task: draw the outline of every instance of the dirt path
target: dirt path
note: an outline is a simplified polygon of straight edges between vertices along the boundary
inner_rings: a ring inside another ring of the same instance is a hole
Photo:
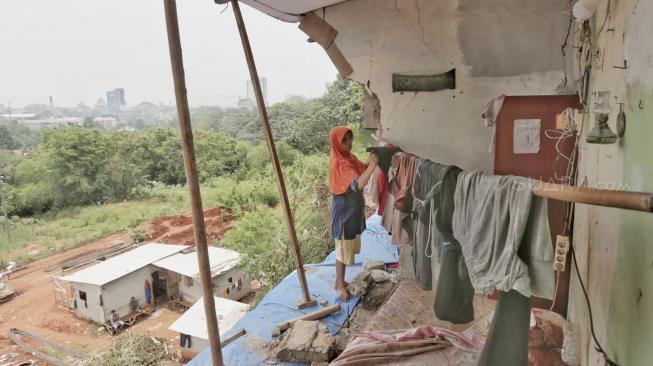
[[[97,329],[101,326],[78,318],[71,312],[56,306],[54,302],[54,294],[50,277],[61,272],[60,264],[67,260],[103,251],[113,246],[118,240],[128,244],[131,240],[128,232],[122,232],[52,256],[28,264],[27,268],[11,275],[9,281],[18,294],[16,298],[0,305],[0,355],[17,351],[12,342],[6,336],[10,328],[19,328],[44,337],[68,347],[87,352],[96,352],[106,349],[112,338]],[[170,244],[194,244],[192,221],[190,215],[179,215],[155,219],[146,225],[146,241]],[[173,345],[176,340],[176,334],[166,329],[180,314],[166,309],[161,309],[151,317],[136,325],[131,331],[141,333],[146,333],[167,339]],[[211,243],[220,239],[233,223],[231,213],[218,209],[205,210],[207,234]],[[27,359],[35,357],[22,354]],[[47,364],[40,360],[39,365]]]

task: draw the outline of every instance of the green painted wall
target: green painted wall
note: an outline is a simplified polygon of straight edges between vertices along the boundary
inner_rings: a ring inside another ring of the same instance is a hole
[[[653,365],[653,215],[645,213],[624,210],[621,219],[617,262],[610,302],[610,311],[607,331],[609,348],[620,365]],[[626,137],[621,141],[624,153],[623,168],[623,182],[629,190],[653,192],[653,93],[640,86],[628,88],[628,104],[625,108],[627,119]]]

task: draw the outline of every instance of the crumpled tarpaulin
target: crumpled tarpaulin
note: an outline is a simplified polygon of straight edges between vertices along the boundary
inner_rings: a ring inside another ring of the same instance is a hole
[[[455,332],[447,329],[430,326],[421,326],[413,329],[394,331],[367,331],[356,334],[342,354],[329,365],[336,366],[373,366],[392,363],[398,365],[402,364],[409,365],[422,364],[419,357],[425,353],[440,352],[452,347],[457,351],[474,355],[483,347],[484,341],[483,337],[470,333]],[[462,357],[457,357],[458,361],[462,361]],[[427,357],[432,358],[432,353]],[[448,359],[448,355],[442,355]]]

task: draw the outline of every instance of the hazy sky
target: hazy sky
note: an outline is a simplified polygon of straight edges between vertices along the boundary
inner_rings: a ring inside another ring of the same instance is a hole
[[[174,99],[162,0],[0,0],[0,103],[19,107],[32,103],[47,103],[51,95],[59,106],[71,106],[81,102],[92,106],[109,89],[124,87],[128,105],[134,105],[143,101],[173,103]],[[235,96],[246,94],[245,85],[249,77],[232,10],[219,14],[224,6],[214,4],[213,0],[177,0],[178,12],[190,105],[235,105]],[[295,94],[314,97],[324,92],[324,84],[335,79],[336,71],[322,49],[316,43],[306,43],[307,36],[297,28],[297,24],[281,22],[244,5],[242,9],[260,76],[268,77],[268,97],[271,102],[282,101],[287,94]]]

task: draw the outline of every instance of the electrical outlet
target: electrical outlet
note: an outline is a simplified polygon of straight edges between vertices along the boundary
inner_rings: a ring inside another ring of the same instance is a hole
[[[553,265],[555,271],[564,272],[566,268],[565,269],[567,255],[570,248],[570,238],[567,236],[557,235],[554,256],[554,261]]]

